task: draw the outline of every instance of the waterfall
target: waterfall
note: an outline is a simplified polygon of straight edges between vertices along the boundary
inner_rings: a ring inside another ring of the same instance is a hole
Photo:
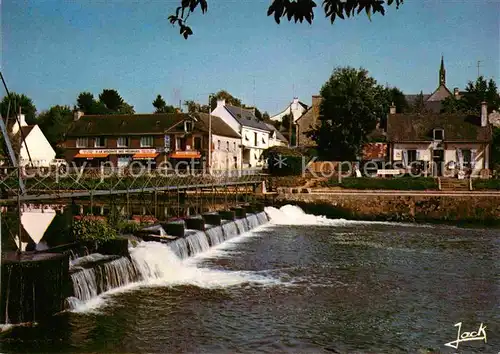
[[[249,226],[247,218],[241,218],[243,219],[239,219],[235,220],[235,223],[239,231],[239,234],[245,233],[245,232],[249,231]]]
[[[168,243],[150,242],[141,242],[135,247],[130,247],[130,258],[124,257],[102,255],[97,253],[78,258],[72,259],[70,263],[70,271],[73,288],[74,296],[68,297],[65,302],[67,308],[74,309],[84,302],[96,297],[100,294],[116,288],[122,287],[128,284],[140,281],[148,283],[160,279],[181,283],[188,279],[203,278],[198,268],[184,267],[182,260],[190,256],[207,251],[211,247],[218,245],[229,239],[268,222],[268,218],[265,212],[250,214],[245,218],[227,222],[219,226],[212,227],[205,231],[187,230],[186,235]]]
[[[189,247],[188,243],[185,238],[179,238],[167,244],[169,245],[169,246],[173,251],[180,259],[184,259],[189,257]]]
[[[237,226],[235,222],[231,221],[222,225],[222,227],[224,234],[226,240],[227,240],[238,235],[238,230]]]
[[[140,280],[137,272],[131,261],[125,257],[120,257],[109,262],[98,264],[90,268],[76,267],[72,266],[72,272],[71,277],[73,285],[74,297],[79,300],[83,301],[87,301],[101,293]]]
[[[258,219],[256,214],[247,215],[247,219],[249,227],[250,230],[259,226],[260,226],[260,223]]]
[[[209,229],[206,232],[210,240],[210,243],[212,247],[220,244],[224,242],[225,241],[224,234],[223,230],[221,226],[217,226]]]
[[[205,232],[201,231],[196,231],[196,233],[190,235],[185,238],[189,245],[190,251],[190,255],[192,256],[198,253],[204,252],[210,248],[210,244],[208,242],[207,236]]]

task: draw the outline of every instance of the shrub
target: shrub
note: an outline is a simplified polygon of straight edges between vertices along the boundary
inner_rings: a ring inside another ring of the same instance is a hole
[[[76,239],[85,242],[95,242],[100,244],[111,239],[115,239],[117,236],[116,230],[111,227],[106,221],[99,218],[95,218],[90,216],[85,217],[74,220],[72,227],[72,233]]]
[[[474,180],[473,178],[473,190],[500,190],[500,179],[478,179]]]
[[[343,178],[339,184],[338,178],[334,178],[330,179],[323,184],[327,187],[341,187],[347,189],[362,189],[385,190],[438,190],[438,184],[435,178],[429,177],[422,177],[414,178],[410,177],[394,178],[383,178],[362,177],[358,178]]]
[[[302,172],[303,155],[297,150],[282,146],[273,146],[273,147],[266,149],[263,153],[261,158],[267,160],[268,170],[271,175],[278,176],[296,175],[300,175]]]

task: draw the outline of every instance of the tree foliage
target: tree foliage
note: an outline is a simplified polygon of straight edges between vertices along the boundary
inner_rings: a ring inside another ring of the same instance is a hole
[[[21,113],[25,115],[25,119],[27,124],[31,125],[36,123],[36,108],[33,102],[29,97],[24,94],[19,94],[11,91],[10,96],[5,95],[0,103],[0,111],[3,118],[8,120],[13,123],[14,122],[19,111],[19,106],[21,106]]]
[[[498,110],[500,106],[500,98],[496,82],[491,78],[488,82],[483,76],[479,76],[475,82],[469,81],[462,96],[458,98],[451,96],[445,99],[442,104],[442,112],[447,113],[461,113],[480,114],[481,104],[484,100],[488,105],[488,113],[490,113],[494,110]]]
[[[135,114],[134,107],[123,100],[116,89],[104,89],[99,95],[99,100],[95,99],[93,94],[89,92],[81,92],[77,99],[77,107],[86,114],[94,115],[119,114]]]
[[[349,67],[335,69],[331,77],[323,86],[320,93],[323,99],[320,108],[320,121],[318,126],[307,133],[318,145],[318,152],[321,158],[331,160],[356,160],[359,155],[362,144],[367,141],[367,135],[375,129],[378,122],[386,117],[389,104],[387,90],[383,87],[377,84],[376,80],[369,76],[369,72],[363,69],[359,70]]]
[[[174,106],[170,105],[167,105],[165,100],[163,99],[161,95],[157,95],[156,99],[152,102],[152,104],[155,108],[155,113],[175,113],[176,110]]]
[[[194,113],[198,112],[205,113],[209,113],[210,110],[208,105],[203,105],[199,103],[192,100],[188,100],[184,102],[184,105],[187,106],[187,109],[189,113]]]
[[[397,10],[404,0],[324,0],[322,6],[326,17],[333,23],[338,18],[352,17],[364,11],[370,20],[372,14],[380,13],[385,16],[386,5],[390,6],[395,2]],[[273,16],[275,21],[279,24],[282,18],[286,18],[288,21],[301,22],[305,20],[310,24],[314,21],[314,10],[317,6],[313,0],[272,0],[267,12],[267,16]],[[172,25],[177,25],[182,36],[186,39],[193,34],[192,29],[187,25],[187,21],[190,15],[198,9],[204,14],[208,9],[208,4],[207,0],[181,0],[180,5],[176,9],[175,14],[169,15],[169,20]]]
[[[57,145],[64,141],[66,132],[73,121],[73,112],[69,106],[63,106],[57,105],[52,107],[48,110],[41,113],[38,117],[38,123],[40,128],[49,142],[59,156],[63,153],[62,149]]]

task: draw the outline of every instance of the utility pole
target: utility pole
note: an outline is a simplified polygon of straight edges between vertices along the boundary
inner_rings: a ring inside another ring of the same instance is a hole
[[[18,218],[18,240],[19,238],[17,254],[19,258],[22,251],[22,243],[21,239],[23,227],[22,226],[21,215],[22,217],[21,206],[21,197],[20,199],[21,191],[21,179],[22,181],[21,172],[21,163],[20,165],[21,159],[22,137],[22,133],[21,129],[22,129],[20,122],[21,118],[21,105],[19,105],[19,114],[18,118],[19,132],[19,143],[18,160],[19,162],[17,167],[18,177],[18,191],[17,196]]]
[[[478,60],[477,63],[477,76],[479,79],[480,75],[480,70],[481,64],[481,60]]]
[[[211,124],[212,126],[211,109],[211,99],[213,95],[209,94],[208,102],[209,118],[209,131],[208,158],[208,168],[210,176],[212,174],[211,170],[212,162],[212,129]]]

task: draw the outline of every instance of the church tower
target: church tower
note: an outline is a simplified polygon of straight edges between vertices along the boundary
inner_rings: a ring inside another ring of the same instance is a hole
[[[441,60],[441,64],[439,74],[439,86],[446,86],[446,72],[444,64],[444,57],[442,56]]]

